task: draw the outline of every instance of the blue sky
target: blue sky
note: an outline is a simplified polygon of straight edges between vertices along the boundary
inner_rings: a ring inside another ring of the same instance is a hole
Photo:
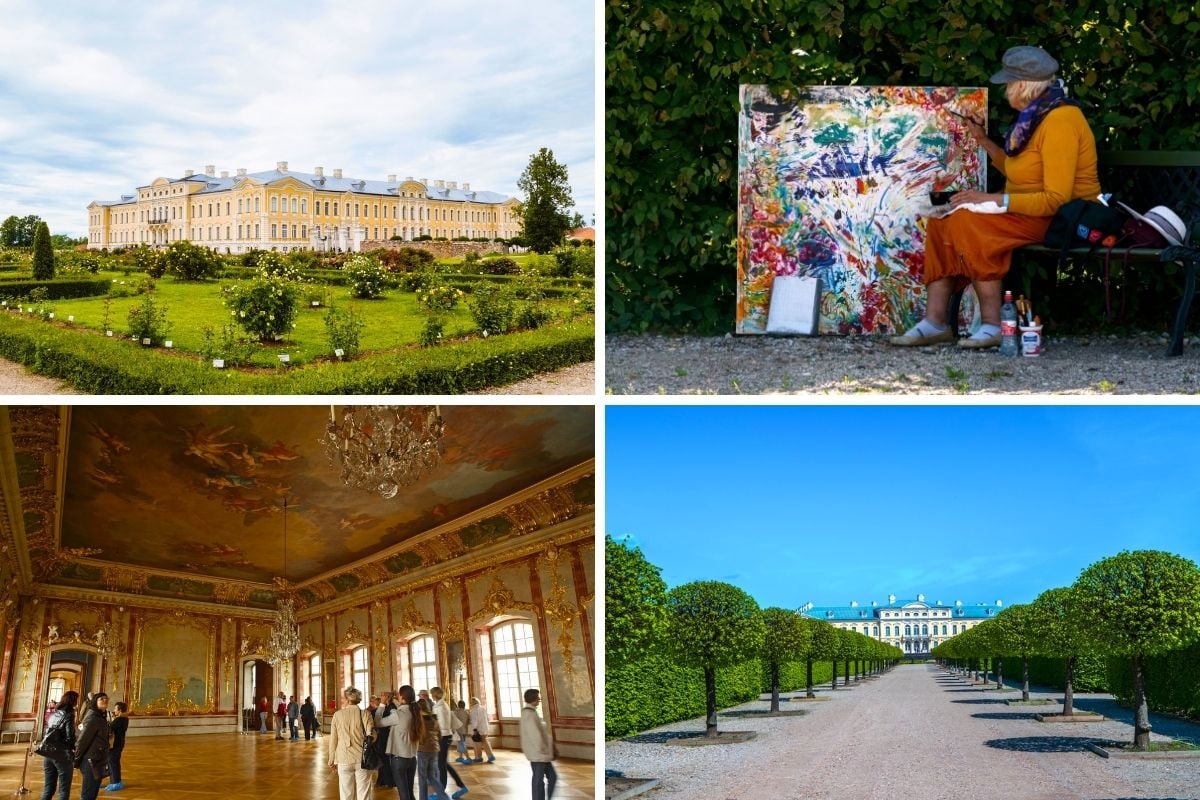
[[[595,210],[595,12],[592,0],[410,3],[391,0],[340,2],[189,2],[116,3],[0,1],[0,216],[36,214],[49,221],[52,232],[86,234],[86,205],[94,199],[113,199],[160,176],[181,177],[186,169],[267,171],[283,160],[295,171],[342,168],[346,176],[379,179],[391,174],[468,182],[474,188],[518,196],[516,183],[530,156],[545,145],[567,166],[578,210],[590,224]]]
[[[1071,584],[1086,565],[1125,549],[1164,549],[1200,562],[1200,459],[1193,450],[1200,438],[1200,407],[811,407],[608,407],[606,411],[605,530],[615,537],[630,536],[671,586],[702,579],[728,581],[748,591],[762,606],[843,605],[926,595],[927,601],[1028,603],[1043,589]]]

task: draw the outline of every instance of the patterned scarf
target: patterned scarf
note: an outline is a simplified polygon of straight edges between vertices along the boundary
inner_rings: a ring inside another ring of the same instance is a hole
[[[1050,86],[1019,113],[1017,120],[1007,134],[1005,140],[1005,151],[1008,156],[1014,156],[1021,152],[1032,137],[1037,127],[1049,112],[1062,105],[1081,106],[1078,101],[1068,98],[1063,83],[1059,81]]]

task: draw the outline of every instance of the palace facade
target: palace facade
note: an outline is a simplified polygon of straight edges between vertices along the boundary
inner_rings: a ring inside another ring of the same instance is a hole
[[[279,161],[274,170],[249,174],[240,168],[233,177],[209,164],[202,175],[188,170],[181,179],[158,178],[115,201],[95,201],[88,206],[89,249],[127,247],[142,244],[161,248],[182,239],[225,253],[241,253],[254,249],[288,252],[299,249],[322,251],[359,251],[364,241],[384,241],[396,235],[407,241],[420,236],[510,239],[521,233],[517,199],[493,192],[473,190],[469,183],[390,176],[384,181],[342,177],[342,169],[334,169],[329,177],[320,165],[311,173],[291,172],[286,161]]]
[[[854,600],[847,606],[814,606],[811,602],[798,609],[802,615],[826,621],[837,628],[855,631],[900,648],[907,654],[927,655],[931,648],[997,614],[1003,606],[1003,602],[968,604],[956,599],[953,605],[944,605],[939,599],[930,605],[923,594],[918,594],[915,600],[898,600],[893,593],[885,606],[872,600],[869,606],[861,606]]]

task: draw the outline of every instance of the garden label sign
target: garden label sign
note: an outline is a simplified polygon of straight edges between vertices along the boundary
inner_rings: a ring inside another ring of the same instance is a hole
[[[986,162],[956,114],[983,121],[988,117],[986,88],[805,86],[778,98],[764,85],[740,86],[737,333],[765,334],[773,278],[796,274],[821,278],[820,333],[900,333],[921,318],[924,304],[924,235],[930,192],[984,187]]]

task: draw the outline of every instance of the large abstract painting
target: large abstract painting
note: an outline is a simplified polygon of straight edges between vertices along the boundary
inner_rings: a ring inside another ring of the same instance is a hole
[[[987,165],[961,121],[963,116],[986,122],[986,88],[821,86],[801,88],[779,97],[763,86],[741,86],[739,169],[737,333],[766,333],[772,283],[777,276],[800,275],[820,277],[822,284],[820,333],[885,333],[903,331],[923,314],[924,230],[930,192],[983,187]]]

